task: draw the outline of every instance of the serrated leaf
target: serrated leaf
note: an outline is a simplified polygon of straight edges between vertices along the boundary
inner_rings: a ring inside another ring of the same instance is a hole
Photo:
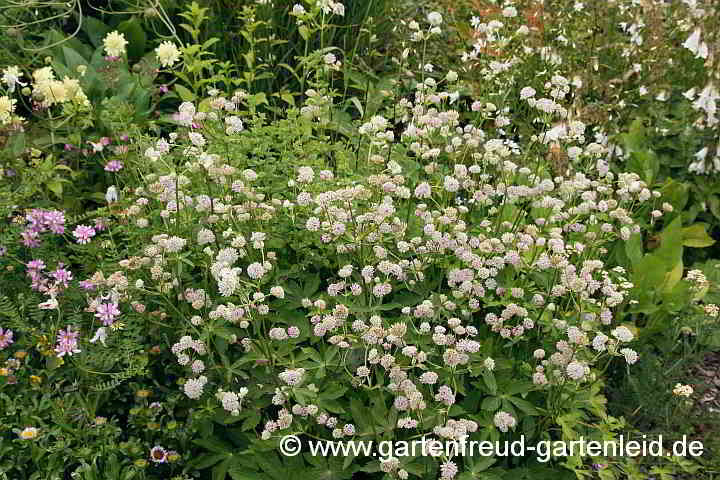
[[[501,400],[497,397],[486,397],[481,404],[481,409],[492,412],[497,410],[500,406]]]
[[[497,383],[494,375],[492,371],[487,370],[483,372],[483,378],[484,382],[488,389],[491,395],[497,395]]]
[[[540,412],[538,410],[532,403],[523,399],[516,397],[508,397],[508,400],[520,410],[524,413],[528,415],[539,415]]]

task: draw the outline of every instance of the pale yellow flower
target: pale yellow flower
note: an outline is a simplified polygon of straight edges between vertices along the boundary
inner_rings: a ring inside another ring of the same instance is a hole
[[[694,393],[694,389],[689,385],[683,385],[679,383],[677,383],[673,390],[673,394],[677,396],[680,396],[689,397]]]
[[[7,96],[0,96],[0,125],[10,123],[13,113],[15,109],[16,100],[11,98]]]
[[[33,79],[36,84],[47,83],[47,82],[55,79],[54,74],[52,67],[47,67],[38,69],[33,72]]]
[[[176,62],[180,59],[180,52],[177,47],[173,43],[169,41],[165,41],[160,44],[155,50],[157,58],[160,63],[163,67],[170,67]]]
[[[125,52],[126,48],[125,48],[128,43],[125,39],[124,34],[113,31],[108,34],[103,41],[106,52],[108,56],[117,57],[122,56]]]
[[[34,92],[38,94],[42,97],[42,101],[47,105],[52,105],[56,103],[65,103],[68,99],[68,90],[63,82],[56,80],[52,80],[45,82],[36,84]]]

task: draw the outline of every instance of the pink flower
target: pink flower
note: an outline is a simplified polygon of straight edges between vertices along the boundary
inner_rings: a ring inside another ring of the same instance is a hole
[[[89,243],[90,239],[95,236],[96,232],[94,228],[86,225],[78,225],[73,232],[73,236],[77,239],[78,244],[85,244]]]
[[[111,325],[113,322],[116,316],[120,315],[120,312],[116,303],[101,303],[96,309],[95,316],[102,320],[104,325]]]
[[[110,172],[115,172],[119,171],[124,168],[124,164],[122,161],[116,160],[112,160],[106,164],[104,170]]]
[[[79,332],[73,330],[73,326],[69,326],[64,330],[60,330],[57,335],[57,344],[55,350],[59,358],[67,354],[71,356],[75,353],[80,353],[77,343],[77,339],[79,335]]]
[[[0,326],[0,349],[4,349],[5,348],[14,342],[13,339],[13,332],[10,330],[3,330]]]

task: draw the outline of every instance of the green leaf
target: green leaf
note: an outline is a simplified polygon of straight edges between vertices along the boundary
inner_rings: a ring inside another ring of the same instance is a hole
[[[47,185],[47,188],[59,198],[61,198],[63,194],[63,189],[62,180],[57,178],[50,180]]]
[[[491,411],[495,411],[499,409],[501,401],[499,397],[487,397],[482,401],[481,408],[482,410]]]
[[[663,196],[662,198],[673,206],[674,211],[680,211],[684,209],[687,203],[689,196],[689,188],[687,184],[673,180],[668,180],[667,184],[662,188],[661,192]]]
[[[716,242],[708,234],[706,230],[706,225],[701,223],[696,223],[688,227],[682,228],[683,241],[683,245],[688,247],[701,248],[707,247],[712,245]]]
[[[192,441],[196,444],[205,448],[210,451],[227,455],[232,451],[232,447],[218,440],[211,438],[202,438]]]
[[[71,72],[77,73],[77,66],[82,65],[87,65],[88,61],[81,55],[76,51],[66,46],[62,47],[63,54],[65,58],[65,64]]]
[[[192,467],[198,470],[202,470],[210,467],[216,464],[222,460],[227,458],[227,454],[221,454],[217,453],[215,454],[206,454],[199,457],[191,463]]]
[[[242,430],[245,431],[253,429],[260,423],[261,419],[261,415],[259,410],[253,410],[249,417],[245,419],[241,427]]]
[[[632,234],[629,239],[625,243],[625,252],[630,260],[633,266],[637,265],[641,260],[643,255],[642,236],[641,234]]]
[[[349,99],[357,109],[361,117],[364,117],[364,110],[362,105],[360,101],[357,97],[354,96]]]
[[[497,395],[497,383],[494,375],[492,371],[488,371],[486,370],[483,374],[483,380],[489,391],[493,395]]]
[[[183,101],[190,102],[195,100],[195,94],[193,94],[190,90],[183,86],[176,83],[175,88],[175,89],[180,97]]]
[[[298,30],[302,38],[306,41],[308,41],[310,37],[310,32],[307,26],[306,25],[303,25],[299,26]]]
[[[676,217],[663,231],[660,235],[660,247],[656,249],[653,253],[664,262],[669,270],[675,266],[678,262],[682,260],[683,246],[683,231],[681,225],[682,221],[680,217]]]
[[[520,410],[524,413],[528,415],[539,415],[539,410],[530,402],[520,398],[516,397],[508,397],[507,401],[508,400]]]
[[[214,467],[212,471],[212,480],[225,480],[229,467],[234,458],[227,458],[222,462]]]
[[[139,20],[132,18],[119,24],[117,28],[117,31],[124,34],[125,38],[128,42],[127,49],[128,58],[138,59],[144,55],[147,38]]]
[[[9,145],[9,150],[12,155],[16,156],[20,156],[25,149],[26,145],[26,141],[25,132],[21,132],[10,136]]]
[[[82,23],[82,29],[84,30],[93,46],[97,48],[103,44],[103,39],[112,29],[99,20],[89,15],[84,15]]]
[[[683,262],[679,261],[670,271],[665,274],[664,285],[663,292],[667,293],[671,291],[675,286],[682,278],[683,270]]]

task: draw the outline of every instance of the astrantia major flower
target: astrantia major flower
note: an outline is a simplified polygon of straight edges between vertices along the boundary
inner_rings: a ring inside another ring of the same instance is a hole
[[[506,432],[510,429],[514,429],[517,423],[517,421],[511,414],[501,411],[496,413],[493,420],[496,427],[502,432]]]

